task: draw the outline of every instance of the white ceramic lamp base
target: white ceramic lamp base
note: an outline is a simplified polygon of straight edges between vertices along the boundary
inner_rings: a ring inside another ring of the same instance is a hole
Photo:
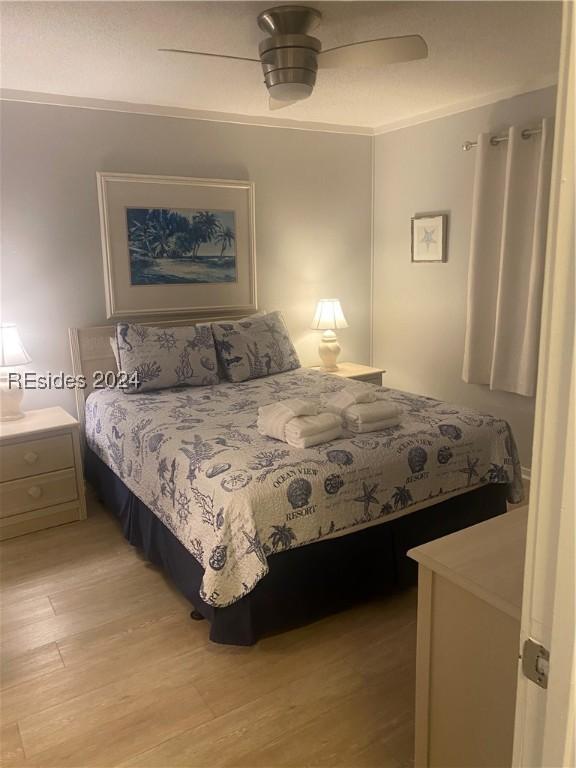
[[[23,418],[25,414],[21,409],[21,404],[23,396],[23,392],[21,388],[17,386],[9,387],[8,381],[7,377],[1,376],[0,379],[0,421],[11,421]]]
[[[322,362],[323,370],[332,371],[338,370],[337,360],[341,350],[335,332],[331,330],[325,330],[322,335],[322,339],[318,349],[319,356]]]

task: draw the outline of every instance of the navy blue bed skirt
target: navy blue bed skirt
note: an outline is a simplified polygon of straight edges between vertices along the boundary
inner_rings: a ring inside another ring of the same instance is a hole
[[[91,450],[86,451],[86,474],[102,502],[119,519],[125,538],[142,552],[146,559],[163,569],[181,592],[210,624],[210,639],[219,644],[252,645],[261,637],[305,624],[363,601],[367,601],[415,584],[417,580],[417,565],[405,555],[410,548],[506,512],[506,485],[492,484],[382,524],[337,538],[325,540],[269,556],[269,572],[250,593],[231,606],[216,609],[205,603],[199,594],[204,569],[168,529]]]

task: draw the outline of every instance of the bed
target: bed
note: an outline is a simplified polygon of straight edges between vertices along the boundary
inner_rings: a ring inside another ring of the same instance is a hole
[[[106,505],[119,517],[126,537],[153,562],[162,566],[193,605],[196,612],[211,621],[210,638],[217,642],[251,645],[262,635],[413,581],[414,574],[404,556],[407,548],[506,511],[506,500],[520,502],[522,493],[519,463],[509,424],[492,416],[416,395],[380,387],[380,397],[398,405],[402,412],[401,425],[379,432],[349,436],[308,449],[297,449],[259,434],[256,425],[257,408],[282,398],[299,397],[318,400],[351,383],[311,369],[298,369],[249,381],[127,395],[113,388],[90,392],[85,403],[86,473]],[[112,364],[106,347],[112,328],[92,329],[92,337],[76,336],[76,351],[84,370]],[[354,381],[356,387],[374,386]]]

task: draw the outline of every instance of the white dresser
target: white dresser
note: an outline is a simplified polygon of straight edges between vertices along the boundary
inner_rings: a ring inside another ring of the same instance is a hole
[[[511,765],[518,663],[524,562],[528,508],[522,506],[495,518],[410,550],[407,554],[419,563],[415,726],[416,730],[415,768],[504,768]]]
[[[86,518],[86,507],[78,422],[59,406],[38,410],[28,411],[22,420],[0,422],[0,539],[6,539],[53,526]]]

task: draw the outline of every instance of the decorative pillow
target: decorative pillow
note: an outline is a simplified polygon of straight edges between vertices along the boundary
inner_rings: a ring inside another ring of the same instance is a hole
[[[160,328],[136,324],[118,323],[116,330],[116,339],[119,356],[119,369],[130,377],[134,373],[138,374],[139,385],[123,390],[128,393],[156,390],[178,386],[199,386],[215,384],[219,382],[216,353],[210,324],[201,324],[190,326]]]
[[[117,370],[120,371],[120,361],[117,342],[116,339],[116,333],[114,337],[110,337],[110,344],[114,357],[116,364]]]
[[[239,382],[291,370],[300,367],[299,359],[292,343],[280,312],[276,311],[264,315],[254,316],[234,322],[213,323],[212,328],[218,356],[223,371],[230,382]]]

